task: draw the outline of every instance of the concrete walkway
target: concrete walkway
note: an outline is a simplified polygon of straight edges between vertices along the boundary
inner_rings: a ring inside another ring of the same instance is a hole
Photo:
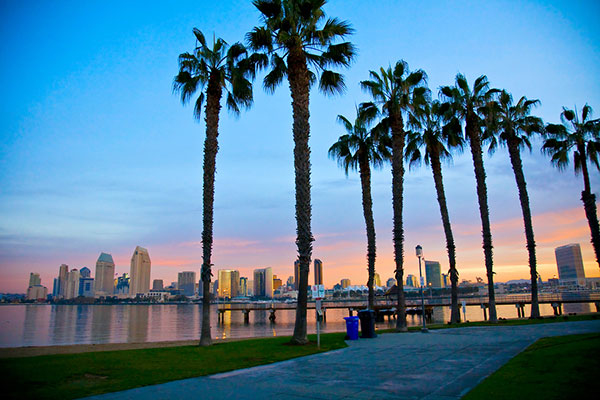
[[[600,332],[600,321],[583,321],[537,325],[459,328],[431,331],[427,333],[384,334],[374,339],[365,339],[349,342],[348,348],[286,361],[273,364],[209,376],[182,380],[98,396],[89,399],[182,399],[186,398],[203,399],[341,399],[458,399],[485,378],[540,337],[596,332]]]

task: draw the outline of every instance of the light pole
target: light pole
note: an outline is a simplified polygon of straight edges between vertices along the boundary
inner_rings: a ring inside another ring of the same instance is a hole
[[[418,257],[419,261],[420,286],[421,299],[422,305],[422,327],[421,332],[425,333],[429,331],[426,327],[425,315],[424,294],[423,285],[424,287],[424,280],[422,275],[422,271],[421,260],[423,257],[423,253],[422,248],[419,244],[416,247],[416,256]]]

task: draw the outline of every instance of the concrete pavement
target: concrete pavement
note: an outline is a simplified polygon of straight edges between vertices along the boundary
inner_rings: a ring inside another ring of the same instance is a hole
[[[187,379],[92,397],[97,400],[170,399],[196,398],[201,399],[408,399],[458,399],[485,378],[536,340],[542,337],[594,332],[600,332],[600,321],[582,321],[536,325],[463,328],[436,330],[425,333],[383,334],[374,339],[363,339],[349,342],[348,348],[267,365],[203,377]]]

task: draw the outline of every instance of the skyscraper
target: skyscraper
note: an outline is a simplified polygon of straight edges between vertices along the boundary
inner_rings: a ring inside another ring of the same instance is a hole
[[[94,286],[95,296],[101,297],[112,296],[114,292],[114,286],[115,266],[112,255],[102,252],[99,257],[96,263]]]
[[[193,296],[195,287],[196,279],[196,273],[193,271],[178,272],[178,289],[181,290],[183,295],[188,296]]]
[[[144,295],[149,293],[151,272],[151,261],[147,249],[137,246],[131,258],[130,277],[129,297],[135,297],[138,295]]]
[[[396,283],[396,279],[392,278],[389,278],[386,282],[386,286],[389,288],[393,287]]]
[[[299,286],[300,270],[300,264],[299,260],[298,260],[294,262],[294,289],[297,290],[298,290]]]
[[[218,291],[219,297],[230,298],[236,297],[240,295],[240,282],[239,271],[235,270],[219,270],[218,273],[219,286]]]
[[[162,279],[156,279],[154,280],[153,281],[152,290],[162,291],[164,288],[164,284]]]
[[[585,285],[585,274],[580,246],[578,243],[574,243],[558,247],[555,250],[555,254],[559,276],[560,284],[572,284]]]
[[[419,285],[418,280],[416,276],[408,273],[406,281],[406,286],[409,287],[419,287]]]
[[[80,277],[84,278],[88,278],[91,277],[91,271],[90,269],[86,267],[82,267],[79,271],[80,275]]]
[[[64,297],[66,299],[70,299],[75,298],[79,296],[79,287],[80,275],[78,269],[73,269],[68,272],[65,286]]]
[[[450,279],[448,274],[443,274],[441,275],[442,281],[442,287],[450,287],[451,285]]]
[[[62,264],[59,268],[58,285],[58,289],[59,297],[64,297],[64,293],[66,288],[67,277],[68,273],[68,265],[64,264]]]
[[[373,282],[374,286],[379,287],[381,286],[381,282],[380,275],[378,273],[374,273],[374,280]]]
[[[246,277],[240,277],[240,283],[239,285],[240,291],[239,295],[242,296],[248,296],[248,278]]]
[[[39,285],[41,285],[41,281],[40,274],[38,273],[32,273],[34,272],[30,273],[29,285],[28,285],[29,287]]]
[[[441,277],[441,267],[439,261],[425,261],[426,283],[426,287],[438,288],[442,288]]]
[[[271,267],[266,267],[268,268],[254,270],[254,292],[254,296],[273,298],[273,276]]]
[[[341,279],[340,283],[342,287],[342,288],[346,288],[350,286],[351,284],[351,283],[350,279],[344,278],[345,279]]]
[[[321,260],[319,259],[315,259],[314,262],[314,284],[317,285],[323,284],[323,264]]]
[[[277,277],[277,275],[273,275],[273,289],[274,291],[280,288],[283,284],[282,280]]]

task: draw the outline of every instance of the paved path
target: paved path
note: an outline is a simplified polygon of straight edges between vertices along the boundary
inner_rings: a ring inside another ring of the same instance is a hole
[[[425,399],[458,399],[485,378],[540,337],[592,332],[600,332],[600,320],[537,325],[463,328],[438,330],[427,333],[384,334],[374,339],[366,339],[350,342],[348,348],[267,365],[209,376],[187,379],[92,397],[99,400],[118,399],[239,399]]]

